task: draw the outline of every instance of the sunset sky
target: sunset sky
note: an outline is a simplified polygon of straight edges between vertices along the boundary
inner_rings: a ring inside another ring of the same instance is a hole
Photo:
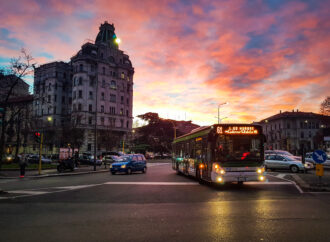
[[[248,122],[257,121],[282,111],[290,111],[294,109],[310,112],[319,112],[320,104],[330,92],[330,1],[322,0],[301,1],[279,0],[225,0],[221,1],[197,0],[166,1],[108,0],[20,0],[14,1],[0,0],[0,65],[6,65],[11,57],[16,57],[23,46],[35,58],[38,64],[61,60],[68,61],[88,39],[95,40],[100,24],[106,21],[115,25],[117,35],[121,40],[120,49],[129,55],[135,69],[134,82],[134,97],[133,112],[134,116],[147,112],[156,112],[165,118],[192,120],[196,124],[205,125],[217,122],[217,107],[219,103],[230,102],[221,107],[221,118],[228,117],[222,122]],[[33,79],[26,80],[32,85]]]

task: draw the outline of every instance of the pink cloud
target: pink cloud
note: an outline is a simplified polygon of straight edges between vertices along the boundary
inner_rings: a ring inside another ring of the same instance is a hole
[[[79,0],[72,1],[54,0],[42,2],[24,0],[20,2],[24,10],[7,1],[0,12],[0,28],[5,28],[11,31],[11,37],[22,41],[27,49],[35,55],[41,64],[50,60],[38,55],[45,53],[51,54],[55,60],[67,60],[76,53],[86,39],[95,39],[100,24],[106,20],[115,24],[117,34],[122,40],[120,48],[129,54],[135,69],[134,115],[138,115],[145,111],[183,113],[189,112],[194,121],[201,124],[209,124],[215,121],[217,103],[228,100],[230,104],[224,110],[224,115],[232,115],[232,119],[248,122],[260,119],[272,114],[280,109],[285,110],[303,106],[309,111],[317,112],[319,104],[329,88],[330,52],[328,45],[330,43],[328,3],[322,3],[311,10],[307,3],[298,1],[286,2],[278,9],[273,10],[262,1],[256,1],[254,6],[247,0],[231,1],[215,1],[207,0],[188,4],[178,1],[144,1],[139,4],[135,1]],[[246,48],[254,36],[262,36],[260,43],[256,42],[256,48]],[[3,45],[0,50],[2,56],[11,57],[14,53]],[[322,96],[314,95],[320,87]],[[268,41],[262,43],[262,37]]]

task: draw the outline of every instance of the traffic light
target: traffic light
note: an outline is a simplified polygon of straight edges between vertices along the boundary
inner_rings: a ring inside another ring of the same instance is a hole
[[[0,125],[2,125],[3,120],[4,108],[0,108]]]
[[[37,143],[40,143],[41,139],[41,134],[39,132],[35,132],[34,134],[35,140]]]

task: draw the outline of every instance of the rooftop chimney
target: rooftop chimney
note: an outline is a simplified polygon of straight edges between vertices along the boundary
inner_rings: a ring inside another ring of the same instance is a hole
[[[300,111],[298,110],[298,108],[296,112]]]
[[[291,111],[294,112],[294,109]]]
[[[281,114],[281,109],[280,112]]]

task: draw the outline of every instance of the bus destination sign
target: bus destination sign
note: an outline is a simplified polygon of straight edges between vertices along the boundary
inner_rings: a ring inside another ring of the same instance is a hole
[[[233,134],[254,135],[258,134],[259,133],[257,129],[256,130],[254,126],[218,126],[217,129],[217,134],[229,134],[229,135]]]

